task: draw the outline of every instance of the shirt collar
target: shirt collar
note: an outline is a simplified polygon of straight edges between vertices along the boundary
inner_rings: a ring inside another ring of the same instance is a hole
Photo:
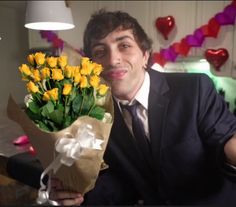
[[[149,74],[145,71],[145,75],[143,83],[141,87],[137,93],[136,94],[133,100],[130,102],[126,100],[121,100],[115,97],[114,98],[118,104],[118,105],[120,109],[120,104],[124,104],[124,105],[128,104],[132,104],[135,100],[139,102],[147,111],[148,107],[148,99],[150,88],[150,78]]]

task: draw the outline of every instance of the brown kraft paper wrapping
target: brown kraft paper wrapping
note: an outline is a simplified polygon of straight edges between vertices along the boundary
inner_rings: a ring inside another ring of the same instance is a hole
[[[55,142],[60,138],[65,137],[64,134],[69,131],[73,136],[78,127],[81,123],[90,124],[92,127],[92,131],[97,139],[105,141],[101,144],[102,150],[84,149],[83,153],[78,160],[75,161],[73,165],[69,167],[65,165],[61,165],[61,166],[53,177],[59,178],[62,182],[65,189],[70,190],[74,190],[83,194],[87,192],[93,188],[95,184],[97,177],[103,163],[103,158],[104,152],[106,148],[109,136],[112,125],[112,123],[105,123],[101,121],[91,117],[87,116],[82,116],[77,119],[72,125],[64,129],[57,132],[46,132],[38,128],[30,118],[23,111],[15,102],[13,98],[10,95],[8,102],[7,111],[8,117],[19,124],[29,138],[30,141],[36,152],[36,156],[40,161],[44,169],[54,160],[56,154],[55,147]],[[106,103],[104,107],[108,113],[109,112],[114,118],[113,105],[111,95],[109,95]]]

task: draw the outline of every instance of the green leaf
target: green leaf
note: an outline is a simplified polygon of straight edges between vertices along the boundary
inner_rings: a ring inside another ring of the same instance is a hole
[[[83,98],[82,97],[79,93],[75,98],[72,103],[72,107],[73,111],[77,114],[79,114],[82,103]]]
[[[53,105],[52,101],[48,101],[48,103],[41,108],[42,110],[41,114],[43,115],[41,116],[48,117],[49,117],[49,115],[52,111],[53,113],[54,107],[54,103]]]
[[[69,116],[67,116],[64,121],[63,126],[63,128],[65,128],[71,125],[73,121],[71,117]]]
[[[88,97],[84,97],[83,104],[81,110],[81,115],[87,115],[88,114],[90,110],[93,105],[93,98]]]
[[[63,104],[59,103],[58,105],[57,103],[56,109],[64,110],[64,108]]]
[[[25,111],[26,113],[29,117],[31,120],[40,120],[41,118],[41,114],[39,113],[34,113],[28,108],[27,107]]]
[[[105,109],[98,106],[95,106],[90,112],[89,116],[93,117],[99,120],[102,120],[104,116],[105,112]]]
[[[73,87],[69,98],[69,101],[73,101],[76,96],[78,89],[75,87]]]
[[[81,109],[81,115],[88,115],[88,114],[90,110],[93,106],[95,101],[94,97],[92,93],[92,91],[90,91],[90,94],[85,95],[83,98],[83,103]]]
[[[68,106],[65,106],[65,113],[67,116],[70,110],[70,106],[66,105]]]
[[[47,120],[47,125],[51,127],[52,128],[51,131],[57,131],[61,129],[59,128],[58,128],[54,122]]]
[[[29,109],[35,114],[39,114],[40,110],[39,106],[34,102],[30,102],[28,108]]]
[[[41,121],[37,121],[38,124],[40,128],[41,129],[45,131],[51,132],[53,130],[49,128],[45,123]]]
[[[61,125],[63,121],[63,114],[64,110],[62,108],[58,108],[60,109],[57,109],[48,114],[48,118],[57,124]]]

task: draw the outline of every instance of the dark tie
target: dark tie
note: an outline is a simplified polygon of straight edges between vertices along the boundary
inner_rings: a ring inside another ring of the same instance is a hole
[[[137,115],[137,109],[139,104],[137,101],[135,104],[131,105],[123,105],[120,107],[127,109],[129,112],[132,118],[132,126],[133,134],[136,139],[137,144],[139,149],[147,161],[150,161],[149,158],[151,152],[149,147],[149,141],[146,136],[143,124],[141,120]]]

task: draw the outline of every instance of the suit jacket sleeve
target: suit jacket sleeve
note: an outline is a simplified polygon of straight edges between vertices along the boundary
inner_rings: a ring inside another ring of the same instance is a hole
[[[228,110],[227,106],[223,97],[216,93],[215,88],[212,81],[208,80],[208,76],[201,76],[200,81],[199,88],[200,86],[199,95],[199,113],[198,117],[199,129],[200,134],[208,145],[209,145],[213,155],[216,155],[214,160],[219,164],[223,164],[224,170],[230,168],[225,168],[225,160],[223,148],[224,145],[230,137],[231,138],[236,132],[236,117]],[[211,143],[215,143],[218,145],[216,146]],[[228,170],[224,171],[227,172]],[[232,170],[231,173],[232,175]]]

